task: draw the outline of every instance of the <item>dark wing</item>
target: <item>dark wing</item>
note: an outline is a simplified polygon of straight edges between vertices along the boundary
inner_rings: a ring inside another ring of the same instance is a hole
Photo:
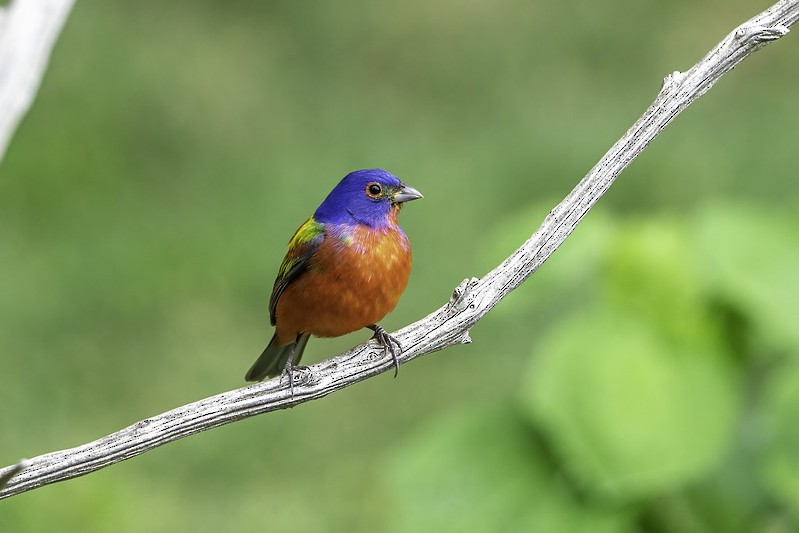
[[[284,290],[307,270],[318,248],[324,240],[324,224],[317,222],[312,216],[297,230],[289,242],[289,249],[280,267],[278,275],[274,285],[269,304],[270,319],[272,326],[276,325],[276,308],[280,297]]]

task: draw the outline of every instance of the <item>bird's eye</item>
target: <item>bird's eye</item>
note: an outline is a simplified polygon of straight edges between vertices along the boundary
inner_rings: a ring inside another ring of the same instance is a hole
[[[382,191],[382,186],[376,182],[372,182],[366,185],[366,194],[371,198],[379,198]]]

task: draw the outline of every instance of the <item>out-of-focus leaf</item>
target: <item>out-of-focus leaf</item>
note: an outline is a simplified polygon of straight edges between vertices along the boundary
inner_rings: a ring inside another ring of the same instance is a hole
[[[697,254],[701,259],[702,272],[708,285],[722,299],[734,305],[747,319],[752,321],[762,335],[772,342],[783,346],[787,344],[795,350],[799,350],[799,329],[796,318],[799,314],[799,232],[795,218],[784,217],[778,218],[766,212],[743,206],[720,205],[704,209],[697,223]]]
[[[638,316],[642,321],[646,321],[670,342],[711,342],[707,338],[712,332],[706,320],[706,308],[697,272],[694,266],[694,259],[688,251],[690,247],[687,231],[674,221],[655,219],[628,222],[623,231],[617,232],[614,244],[606,253],[605,266],[605,296],[615,308],[620,309],[630,316]]]
[[[799,363],[791,362],[787,368],[782,369],[776,374],[766,390],[763,405],[763,413],[749,438],[768,441],[768,454],[764,461],[764,478],[772,493],[791,508],[795,513],[799,512]]]
[[[471,410],[442,418],[409,441],[395,453],[388,474],[391,502],[395,510],[390,521],[397,531],[476,532],[494,531],[599,532],[624,531],[624,517],[581,506],[572,499],[554,472],[548,470],[528,426],[511,405],[498,408]]]
[[[668,343],[644,323],[608,308],[597,308],[593,314],[564,322],[541,343],[531,367],[523,401],[532,419],[544,429],[567,466],[592,489],[611,496],[626,497],[650,496],[659,491],[675,489],[699,476],[715,465],[727,444],[733,423],[736,405],[727,368],[718,354],[686,344]]]

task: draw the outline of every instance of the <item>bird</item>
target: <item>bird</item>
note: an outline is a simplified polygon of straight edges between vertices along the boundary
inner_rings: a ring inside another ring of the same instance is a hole
[[[280,375],[286,375],[293,390],[293,371],[299,363],[311,335],[318,337],[337,337],[365,328],[374,331],[373,338],[391,354],[396,376],[399,368],[398,353],[401,349],[399,343],[378,324],[396,305],[408,282],[413,259],[409,239],[398,224],[398,215],[404,203],[424,197],[418,190],[405,184],[397,177],[382,168],[351,171],[333,189],[313,214],[296,231],[288,243],[288,250],[279,268],[269,302],[270,323],[276,328],[273,337],[245,376],[246,381],[253,382]]]

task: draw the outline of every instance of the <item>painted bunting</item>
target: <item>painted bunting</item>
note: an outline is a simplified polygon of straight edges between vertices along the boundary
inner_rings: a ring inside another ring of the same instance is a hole
[[[270,320],[276,330],[270,342],[245,376],[246,381],[257,381],[286,372],[292,384],[292,370],[299,362],[310,336],[336,337],[364,328],[373,329],[375,338],[392,356],[397,374],[399,343],[377,324],[397,303],[407,284],[411,268],[411,248],[407,237],[396,221],[403,203],[424,197],[419,191],[406,185],[397,177],[382,169],[368,169],[351,172],[341,180],[309,219],[299,227],[289,242],[288,251],[280,266],[269,303]]]

